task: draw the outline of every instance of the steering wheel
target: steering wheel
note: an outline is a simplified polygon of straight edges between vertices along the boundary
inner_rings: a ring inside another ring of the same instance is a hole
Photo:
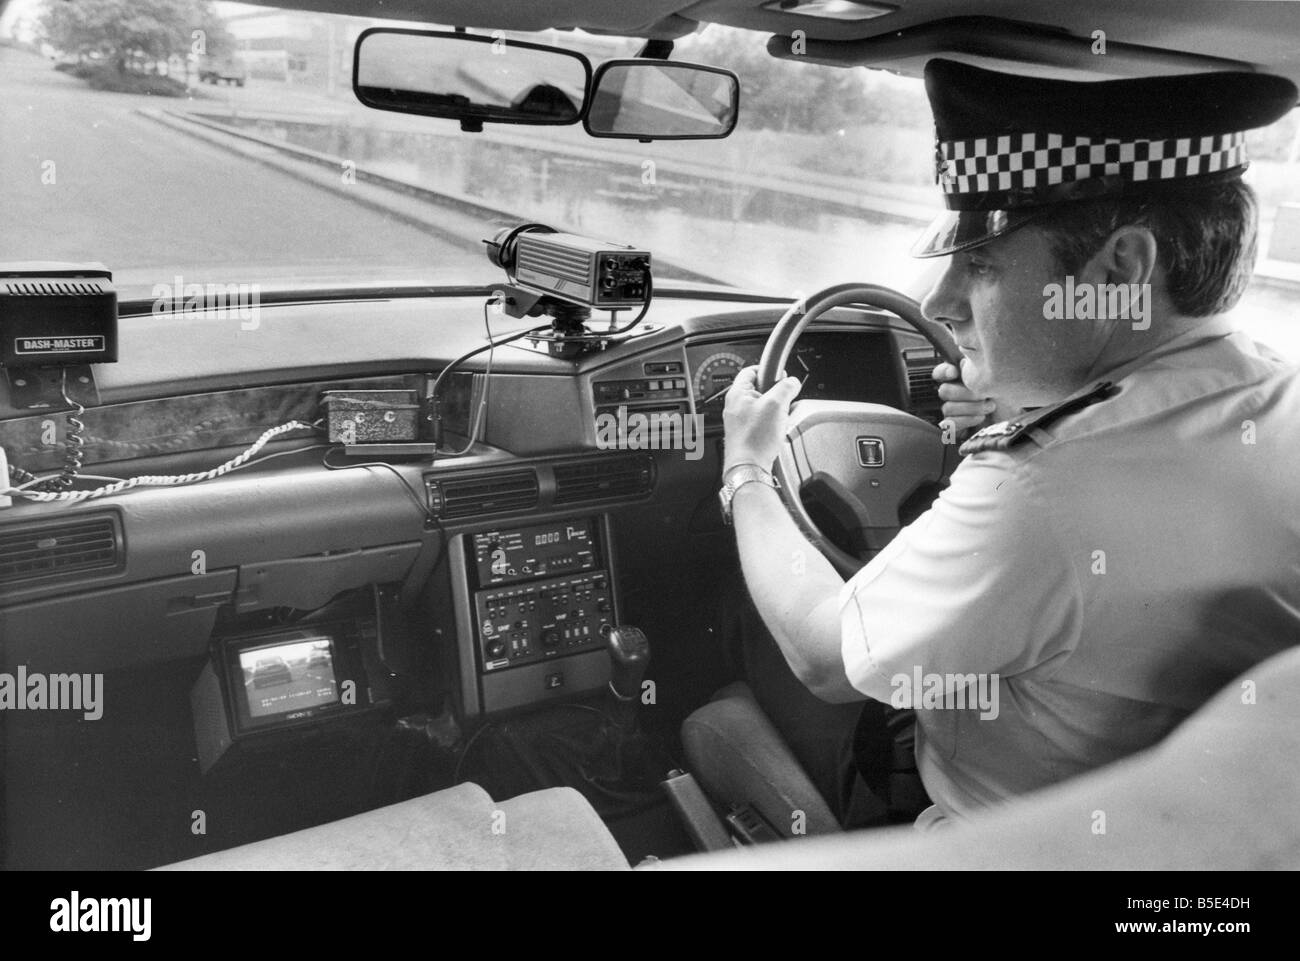
[[[809,513],[800,494],[810,493],[859,539],[870,555],[882,549],[900,528],[899,507],[924,484],[940,482],[958,463],[957,444],[944,442],[938,427],[895,407],[870,403],[798,399],[791,407],[786,437],[774,471],[784,504],[806,536],[847,580],[863,566],[863,560],[846,552],[825,535]],[[960,355],[946,328],[924,319],[917,302],[901,293],[879,285],[851,283],[830,287],[791,307],[777,323],[768,340],[759,363],[757,388],[764,393],[781,379],[797,339],[809,325],[835,306],[857,305],[888,310],[917,330],[945,361],[960,365]]]

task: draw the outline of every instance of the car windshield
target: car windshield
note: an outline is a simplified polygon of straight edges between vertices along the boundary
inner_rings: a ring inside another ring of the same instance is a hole
[[[907,249],[940,205],[932,169],[933,126],[921,81],[872,70],[833,68],[769,56],[763,35],[714,25],[676,42],[673,58],[730,67],[742,78],[740,125],[725,141],[592,140],[580,126],[487,125],[481,133],[462,132],[456,122],[376,111],[360,105],[351,89],[352,51],[360,31],[383,21],[197,0],[105,0],[82,6],[51,0],[13,0],[0,18],[0,199],[0,261],[99,261],[111,269],[122,297],[148,297],[157,285],[201,284],[309,287],[379,283],[480,285],[503,279],[483,254],[493,221],[531,221],[652,250],[659,282],[700,281],[793,297],[844,281],[871,281],[922,294],[937,264],[910,259]],[[1295,115],[1267,130],[1251,133],[1253,164],[1247,176],[1262,198],[1260,276],[1237,312],[1244,328],[1285,355],[1300,360],[1300,143]],[[556,31],[515,36],[584,53],[593,63],[638,53],[643,41]]]

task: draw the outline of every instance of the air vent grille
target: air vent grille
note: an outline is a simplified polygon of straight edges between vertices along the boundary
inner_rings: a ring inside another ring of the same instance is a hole
[[[532,509],[538,506],[539,486],[535,471],[524,470],[478,477],[440,480],[431,478],[426,481],[431,507],[440,518],[451,519]]]
[[[119,567],[121,541],[115,516],[99,516],[51,525],[42,525],[16,530],[0,530],[0,585],[79,572],[113,569]]]
[[[601,457],[574,463],[558,465],[554,468],[556,485],[555,504],[570,504],[644,495],[652,491],[654,479],[654,463],[650,457],[623,457],[613,458]]]
[[[588,283],[591,263],[589,254],[567,250],[556,245],[549,244],[545,241],[525,236],[519,240],[517,259],[517,269],[541,272],[582,284]]]
[[[0,284],[0,288],[5,294],[25,296],[85,295],[101,295],[105,290],[102,282],[97,280],[51,280],[38,282],[24,281],[11,281]]]

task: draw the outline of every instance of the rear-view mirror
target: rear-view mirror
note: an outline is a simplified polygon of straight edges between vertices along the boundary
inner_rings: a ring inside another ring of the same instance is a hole
[[[608,61],[600,65],[594,76],[584,127],[592,137],[650,140],[667,139],[715,139],[727,137],[734,128],[738,117],[739,83],[735,73],[715,67],[667,61],[639,59]]]
[[[361,103],[377,109],[460,120],[468,129],[477,129],[483,122],[551,125],[574,124],[581,119],[592,72],[590,63],[584,56],[557,48],[498,37],[444,32],[375,28],[362,32],[356,44],[352,87]]]

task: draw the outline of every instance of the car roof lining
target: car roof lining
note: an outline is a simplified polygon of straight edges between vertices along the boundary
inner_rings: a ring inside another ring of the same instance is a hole
[[[522,3],[517,0],[259,0],[265,6],[488,29],[518,30],[581,29],[591,33],[676,40],[711,22],[786,38],[801,29],[809,42],[807,58],[820,63],[869,66],[915,77],[929,57],[946,56],[983,66],[1044,76],[1100,78],[1232,68],[1278,73],[1300,83],[1300,4],[1260,0],[1179,0],[1175,2],[1137,3],[1132,0],[1089,0],[1086,4],[1055,0],[890,0],[896,12],[864,21],[836,21],[763,8],[764,0],[637,0],[549,0],[545,3]],[[1099,29],[1106,33],[1107,55],[1092,54],[1092,34]],[[983,22],[968,33],[963,27]]]
[[[316,12],[490,30],[495,29],[530,32],[551,29],[581,29],[590,33],[661,39],[675,39],[695,31],[701,25],[698,20],[679,14],[692,5],[682,0],[637,0],[636,4],[621,0],[548,0],[544,3],[515,0],[246,0],[253,5]]]

